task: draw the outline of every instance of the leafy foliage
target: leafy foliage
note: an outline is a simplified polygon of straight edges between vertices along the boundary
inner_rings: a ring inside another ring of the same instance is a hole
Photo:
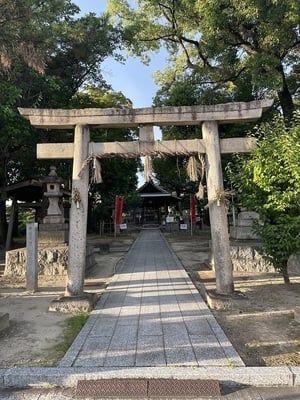
[[[4,2],[0,0],[0,24],[1,28],[0,41],[0,187],[26,179],[48,175],[50,162],[36,159],[36,143],[59,142],[63,136],[65,141],[72,141],[73,133],[69,131],[63,132],[44,130],[34,130],[27,121],[21,118],[17,110],[18,107],[63,108],[71,107],[72,97],[87,83],[94,83],[110,92],[110,98],[103,99],[101,106],[105,107],[105,101],[111,105],[117,98],[120,105],[124,99],[121,94],[112,95],[109,85],[105,83],[101,73],[101,64],[109,55],[121,61],[122,36],[118,27],[114,28],[104,14],[98,17],[92,13],[80,18],[74,18],[80,9],[69,0],[54,0],[50,1],[32,0]],[[6,230],[5,195],[0,200],[0,244],[5,240]],[[70,179],[71,163],[64,160],[55,162],[58,174],[66,179]]]
[[[79,9],[68,1],[43,2],[35,0],[29,0],[22,4],[16,1],[15,8],[21,7],[19,11],[14,9],[15,15],[11,18],[16,18],[26,11],[29,22],[37,25],[36,36],[40,32],[40,41],[51,41],[52,45],[45,49],[47,64],[44,69],[44,73],[40,74],[25,64],[22,59],[12,58],[10,70],[0,72],[0,152],[1,156],[0,175],[0,187],[32,176],[32,170],[35,176],[44,175],[48,168],[48,163],[36,161],[35,152],[35,143],[40,142],[56,141],[61,132],[36,130],[32,129],[26,121],[18,115],[17,107],[66,108],[70,107],[72,98],[84,83],[91,81],[96,82],[104,88],[109,88],[103,80],[101,73],[101,64],[105,58],[111,55],[118,57],[117,52],[121,45],[121,38],[117,30],[110,25],[107,18],[103,16],[97,17],[92,13],[73,21],[72,16]],[[66,132],[65,137],[72,141],[72,134]],[[41,33],[45,26],[49,27],[42,32],[49,35],[44,38]],[[20,29],[23,33],[23,26],[20,21]],[[3,8],[8,12],[9,6]]]
[[[269,1],[253,0],[221,0],[217,1],[205,0],[167,0],[163,2],[154,0],[140,0],[136,8],[131,8],[126,0],[109,0],[110,11],[120,23],[124,25],[128,48],[135,54],[145,58],[149,57],[149,50],[156,51],[163,45],[169,54],[169,67],[158,76],[161,84],[170,84],[189,71],[191,75],[198,74],[202,77],[202,85],[212,84],[217,85],[227,82],[232,86],[245,74],[250,80],[252,88],[262,96],[267,92],[272,95],[277,94],[285,116],[291,117],[294,108],[291,95],[299,88],[299,78],[294,72],[299,66],[299,53],[300,45],[299,26],[300,4],[294,0]]]
[[[201,84],[201,77],[195,73],[193,76],[184,76],[170,87],[166,85],[160,88],[154,100],[154,106],[166,106],[201,105],[208,104],[216,104],[225,103],[231,101],[242,101],[253,100],[253,97],[249,96],[249,91],[247,91],[247,81],[240,80],[238,86],[229,91],[226,86],[215,89],[210,85],[203,87]],[[198,190],[197,183],[191,182],[187,176],[186,169],[188,161],[188,156],[178,156],[174,157],[160,157],[154,158],[154,169],[156,177],[163,187],[171,191],[175,191],[178,195],[183,194],[196,193]],[[162,135],[164,140],[187,139],[201,138],[202,135],[200,126],[165,126],[161,127]],[[241,124],[223,125],[219,125],[219,134],[220,138],[237,137],[245,136],[253,123],[239,123]],[[229,156],[223,155],[222,161],[225,167],[229,160]]]
[[[12,64],[15,60],[22,60],[29,66],[40,72],[43,72],[47,63],[47,57],[56,45],[56,36],[58,32],[66,22],[79,11],[79,8],[68,0],[53,0],[49,1],[35,0],[15,0],[9,1],[1,0],[0,3],[0,33],[0,65],[3,70],[10,68]]]
[[[259,250],[267,261],[269,261],[274,267],[274,268],[282,273],[286,282],[288,283],[289,279],[287,271],[287,263],[290,256],[299,253],[300,249],[300,215],[292,217],[288,215],[280,215],[276,220],[271,223],[265,221],[263,225],[255,224],[255,230],[262,240],[263,244]]]
[[[254,134],[259,139],[257,148],[248,156],[239,158],[237,166],[237,173],[232,177],[238,190],[241,205],[258,212],[263,224],[256,224],[254,228],[263,241],[262,253],[266,259],[272,262],[275,268],[282,272],[287,280],[287,261],[292,254],[300,252],[300,141],[300,117],[295,117],[294,121],[287,126],[282,117],[277,117],[272,122],[263,124],[257,128]]]

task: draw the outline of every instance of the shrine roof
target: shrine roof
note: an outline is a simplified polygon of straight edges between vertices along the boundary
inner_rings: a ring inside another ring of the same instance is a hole
[[[151,181],[146,182],[139,188],[136,190],[140,193],[161,193],[168,194],[168,192],[164,189],[159,186],[152,181],[154,180],[149,180]]]
[[[138,187],[137,191],[141,198],[151,197],[172,197],[177,199],[179,200],[181,199],[177,196],[172,194],[153,182],[151,179],[149,182],[147,182],[139,188]]]
[[[31,179],[20,182],[0,188],[0,193],[6,193],[8,197],[13,198],[19,201],[26,202],[38,202],[43,198],[44,188],[48,178],[38,178],[36,179]],[[70,192],[62,189],[62,193],[66,196],[70,196]]]
[[[24,181],[0,188],[0,193],[6,193],[8,197],[16,198],[17,200],[26,202],[39,201],[42,199],[43,193],[43,182],[38,179],[31,179]]]

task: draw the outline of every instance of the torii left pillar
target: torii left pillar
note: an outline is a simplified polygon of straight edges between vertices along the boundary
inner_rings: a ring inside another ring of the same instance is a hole
[[[89,173],[88,168],[82,169],[82,164],[88,156],[90,137],[90,130],[88,125],[76,125],[75,129],[74,140],[73,172],[72,175],[72,201],[70,213],[70,226],[69,247],[68,274],[68,279],[66,289],[66,296],[79,296],[83,294],[83,286],[85,270],[86,256],[87,223],[88,205],[88,195]]]

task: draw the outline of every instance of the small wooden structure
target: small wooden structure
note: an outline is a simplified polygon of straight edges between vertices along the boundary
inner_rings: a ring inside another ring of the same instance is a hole
[[[175,206],[177,209],[181,200],[180,197],[168,192],[159,186],[155,184],[152,180],[150,180],[147,182],[137,190],[138,194],[142,198],[142,203],[141,224],[146,225],[161,225],[168,213],[168,207]]]
[[[41,223],[47,212],[48,203],[44,196],[47,187],[48,177],[40,177],[35,179],[30,179],[23,181],[4,187],[0,188],[0,193],[5,194],[7,198],[11,199],[11,207],[5,249],[6,251],[11,250],[14,231],[14,228],[18,222],[18,209],[21,208],[31,209],[35,210],[35,221]],[[61,188],[63,197],[70,197],[70,192]]]
[[[37,217],[42,214],[43,200],[43,195],[45,183],[42,178],[38,179],[31,179],[17,183],[15,184],[0,188],[0,193],[2,193],[12,200],[10,215],[6,240],[5,250],[7,251],[11,249],[13,236],[14,227],[17,222],[18,208],[21,207],[26,208],[30,208],[34,209]]]

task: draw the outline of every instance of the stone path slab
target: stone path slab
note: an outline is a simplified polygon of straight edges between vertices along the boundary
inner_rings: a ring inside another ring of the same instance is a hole
[[[147,230],[141,232],[123,261],[119,269],[95,308],[84,327],[60,363],[60,367],[101,367],[105,368],[160,367],[245,366],[243,362],[215,319],[176,256],[158,229]]]

